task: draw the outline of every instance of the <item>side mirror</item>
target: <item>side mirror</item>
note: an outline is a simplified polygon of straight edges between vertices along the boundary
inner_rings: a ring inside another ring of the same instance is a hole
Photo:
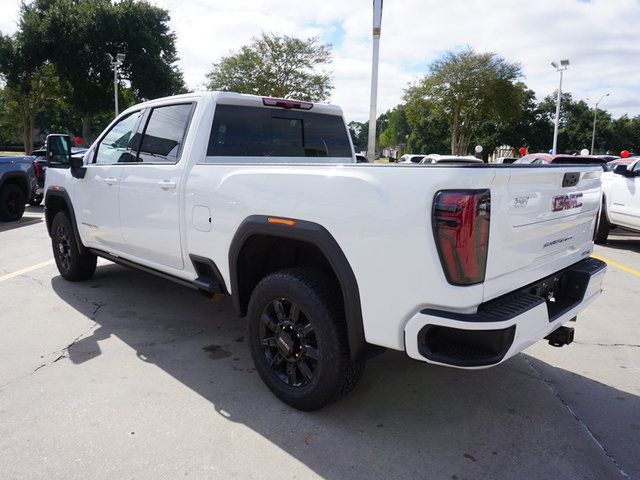
[[[616,165],[612,173],[620,175],[627,177],[625,176],[630,176],[631,172],[627,169],[627,165]]]
[[[86,167],[84,167],[84,162],[82,157],[71,157],[70,161],[71,173],[73,177],[81,179],[85,177],[86,171]]]
[[[45,145],[47,165],[49,167],[68,168],[71,163],[71,139],[69,135],[63,135],[53,134],[47,136]]]

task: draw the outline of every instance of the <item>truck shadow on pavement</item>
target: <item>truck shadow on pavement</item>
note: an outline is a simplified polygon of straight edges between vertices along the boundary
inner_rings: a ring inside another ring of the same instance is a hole
[[[640,236],[632,234],[624,234],[611,234],[607,241],[606,246],[618,250],[624,250],[632,252],[640,253]]]
[[[281,403],[266,388],[255,371],[245,342],[245,321],[236,317],[228,297],[215,304],[193,291],[136,271],[112,264],[99,266],[92,280],[73,284],[57,276],[52,279],[52,287],[59,297],[89,319],[87,334],[76,339],[65,351],[74,365],[85,364],[104,354],[99,345],[115,336],[134,350],[141,362],[152,363],[214,405],[216,414],[249,428],[325,479],[426,478],[462,479],[483,478],[625,478],[620,469],[633,478],[640,475],[640,399],[636,396],[522,355],[490,370],[466,371],[435,367],[412,361],[400,352],[388,352],[369,361],[362,381],[350,396],[317,412],[299,412]],[[254,446],[248,445],[245,452],[229,452],[250,461]]]
[[[35,224],[43,222],[42,216],[38,216],[25,214],[21,218],[20,220],[13,222],[6,222],[0,221],[0,231],[8,231],[13,230]]]

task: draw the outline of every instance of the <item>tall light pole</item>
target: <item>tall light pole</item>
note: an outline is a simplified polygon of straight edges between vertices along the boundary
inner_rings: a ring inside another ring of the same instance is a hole
[[[108,58],[111,66],[114,72],[114,81],[115,113],[116,118],[119,114],[118,101],[118,69],[122,64],[125,58],[125,54],[117,53],[115,60],[111,53],[106,53]]]
[[[598,106],[605,97],[610,95],[610,93],[606,93],[601,97],[599,101],[595,103],[594,119],[593,126],[592,138],[591,149],[591,155],[594,155],[594,146],[595,140],[596,124],[597,112]]]
[[[561,99],[562,83],[563,73],[567,68],[569,64],[569,60],[565,59],[560,61],[560,65],[554,61],[550,63],[560,74],[560,81],[558,90],[556,110],[553,141],[552,154],[557,154],[557,142],[558,130],[559,118]]]
[[[370,163],[374,162],[375,156],[376,115],[377,101],[378,71],[379,55],[379,43],[381,31],[382,5],[384,0],[373,0],[373,51],[372,66],[371,89],[371,95],[368,139],[367,158]]]

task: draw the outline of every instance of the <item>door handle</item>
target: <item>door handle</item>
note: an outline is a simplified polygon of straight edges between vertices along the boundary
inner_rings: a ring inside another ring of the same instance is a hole
[[[161,189],[166,190],[175,189],[176,187],[176,183],[172,181],[165,180],[163,181],[159,181],[158,184],[159,185]]]
[[[118,181],[118,179],[116,178],[111,177],[109,178],[105,178],[104,181],[107,185],[115,185]]]

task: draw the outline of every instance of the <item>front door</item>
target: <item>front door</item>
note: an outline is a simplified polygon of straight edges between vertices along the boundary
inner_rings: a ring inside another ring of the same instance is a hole
[[[627,227],[636,230],[640,229],[640,196],[639,192],[640,188],[640,161],[629,167],[634,176],[625,176],[614,174],[611,191],[610,222],[614,224]]]
[[[111,128],[98,144],[95,151],[88,152],[89,157],[85,177],[76,181],[77,185],[73,188],[78,197],[74,199],[76,217],[81,236],[88,246],[112,253],[125,252],[129,251],[121,233],[119,213],[119,196],[120,184],[124,163],[130,155],[131,149],[132,133],[136,127],[142,112],[135,112],[122,119]]]

